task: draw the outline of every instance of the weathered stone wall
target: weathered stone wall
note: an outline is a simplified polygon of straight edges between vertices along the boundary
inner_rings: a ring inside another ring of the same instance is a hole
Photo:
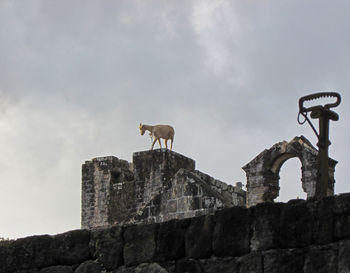
[[[133,157],[133,161],[135,177],[135,181],[138,195],[137,194],[136,204],[137,210],[139,215],[143,215],[143,217],[138,217],[138,220],[150,216],[150,219],[161,221],[161,219],[156,217],[160,212],[160,203],[161,195],[173,186],[172,179],[179,170],[186,170],[193,171],[195,168],[195,161],[182,155],[166,149],[157,149],[152,151],[147,151],[134,153]]]
[[[77,230],[54,236],[36,236],[0,243],[0,273],[20,272],[25,273],[87,273],[91,272],[98,273],[107,272],[120,273],[143,272],[153,273],[158,272],[180,273],[181,272],[216,273],[221,272],[242,273],[350,273],[350,193],[337,196],[328,197],[318,201],[312,200],[293,200],[287,203],[262,203],[250,208],[238,207],[226,208],[215,212],[215,214],[154,224],[145,224],[118,226],[89,230]]]
[[[276,144],[262,152],[250,162],[243,167],[247,177],[247,207],[252,206],[262,202],[270,201],[271,203],[279,194],[279,172],[281,167],[286,160],[295,157],[299,158],[302,166],[301,171],[302,180],[301,181],[302,187],[308,198],[314,197],[316,192],[316,188],[319,177],[317,162],[318,151],[305,137],[301,136],[300,137],[296,137],[290,142],[283,141]],[[334,177],[335,167],[338,162],[330,158],[329,161],[329,168],[330,180],[328,184],[327,195],[330,196],[334,194],[334,185],[335,181]]]
[[[242,182],[236,182],[236,186],[230,185],[226,183],[219,180],[215,179],[207,174],[204,173],[197,170],[196,169],[195,173],[197,176],[207,184],[215,191],[219,193],[225,198],[229,200],[236,206],[240,206],[246,203],[246,192],[247,191],[243,190],[243,186]]]
[[[138,152],[133,154],[133,164],[112,156],[96,158],[91,161],[86,161],[82,168],[82,228],[89,228],[105,226],[123,223],[146,222],[160,222],[175,219],[180,219],[212,213],[217,209],[245,204],[245,193],[240,183],[232,186],[211,177],[195,169],[195,161],[175,152],[165,149],[159,149],[150,151]]]
[[[109,225],[116,214],[123,221],[128,220],[131,214],[135,211],[134,205],[134,184],[133,182],[134,176],[131,164],[124,160],[121,160],[112,156],[96,158],[91,161],[86,161],[82,168],[82,228],[89,228]]]

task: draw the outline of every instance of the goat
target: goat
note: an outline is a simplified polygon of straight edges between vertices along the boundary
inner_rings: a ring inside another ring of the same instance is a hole
[[[165,145],[168,149],[167,142],[170,138],[171,142],[171,147],[170,149],[172,150],[173,143],[175,132],[173,127],[169,125],[155,125],[153,126],[140,123],[139,128],[141,136],[142,134],[143,136],[146,131],[149,131],[152,140],[152,144],[151,149],[152,151],[156,141],[158,141],[160,148],[162,148],[160,138],[164,139]],[[153,137],[155,138],[153,140],[152,136]]]

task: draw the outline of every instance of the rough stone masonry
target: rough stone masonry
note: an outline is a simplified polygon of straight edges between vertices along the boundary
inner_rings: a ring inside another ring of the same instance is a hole
[[[133,163],[112,156],[95,158],[82,165],[82,228],[92,228],[124,223],[161,222],[173,219],[182,219],[212,213],[218,209],[235,206],[246,206],[246,194],[242,187],[242,183],[238,183],[234,186],[229,185],[195,169],[195,161],[180,154],[166,149],[156,149],[156,150],[137,152],[133,154]]]
[[[269,273],[350,273],[350,193],[340,195],[327,197],[321,200],[292,200],[287,203],[277,203],[265,202],[249,208],[239,207],[226,208],[209,215],[204,215],[188,219],[174,220],[161,223],[121,225],[89,230],[76,230],[53,236],[45,235],[29,237],[7,242],[0,242],[0,273],[134,273],[138,272],[157,273]]]
[[[263,151],[251,161],[242,168],[246,172],[247,178],[247,206],[249,207],[264,202],[273,202],[275,198],[279,195],[279,172],[284,162],[291,158],[298,157],[302,165],[301,172],[302,177],[301,181],[303,190],[307,195],[307,199],[315,197],[317,184],[320,174],[317,166],[318,162],[317,163],[318,150],[303,136],[295,137],[289,142],[284,141],[277,143],[270,148]],[[335,168],[337,161],[329,157],[329,171],[330,180],[328,181],[327,196],[330,196],[334,195],[334,188],[335,180],[334,178]],[[294,186],[298,187],[297,180]]]

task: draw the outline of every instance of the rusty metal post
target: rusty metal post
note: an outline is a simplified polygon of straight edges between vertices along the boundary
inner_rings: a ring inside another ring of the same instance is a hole
[[[312,128],[318,138],[318,142],[317,145],[319,149],[318,152],[318,181],[316,181],[316,190],[315,195],[318,199],[332,194],[334,193],[329,191],[331,183],[331,179],[329,175],[329,160],[328,149],[331,143],[329,139],[329,120],[337,121],[339,118],[338,114],[330,110],[330,108],[335,107],[339,105],[341,100],[341,96],[337,93],[333,92],[324,92],[322,93],[317,93],[302,97],[299,101],[299,114],[303,115],[305,119],[303,122],[300,122],[298,115],[298,122],[301,124],[305,123],[306,120]],[[307,108],[303,106],[303,102],[325,97],[333,97],[337,99],[336,102],[322,106],[320,105],[314,106]],[[319,134],[316,130],[308,118],[307,113],[311,111],[311,118],[315,119],[319,119]]]

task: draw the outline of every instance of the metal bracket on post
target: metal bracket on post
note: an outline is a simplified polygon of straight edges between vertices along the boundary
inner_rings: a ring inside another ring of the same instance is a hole
[[[316,135],[318,139],[317,147],[319,147],[318,156],[318,166],[319,178],[316,184],[316,190],[315,194],[316,198],[321,198],[329,195],[328,191],[330,183],[331,183],[329,175],[329,164],[328,149],[331,143],[329,139],[329,120],[337,121],[339,118],[338,114],[329,109],[336,107],[340,104],[341,100],[340,94],[333,92],[321,92],[299,98],[299,106],[298,123],[303,124],[307,121]],[[304,102],[327,97],[335,98],[337,100],[333,103],[325,104],[324,106],[320,105],[309,107],[308,108],[304,107]],[[311,118],[315,119],[319,119],[319,133],[318,133],[306,114],[311,111]],[[304,121],[300,121],[300,114],[306,119]]]

